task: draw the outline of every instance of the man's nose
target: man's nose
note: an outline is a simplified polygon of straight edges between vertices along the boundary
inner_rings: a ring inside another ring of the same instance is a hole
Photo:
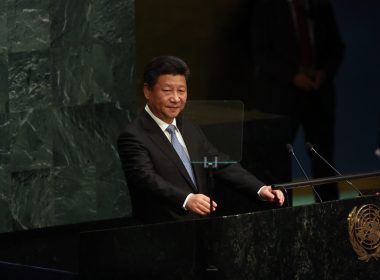
[[[179,102],[180,100],[180,99],[179,95],[177,91],[174,91],[171,99],[172,102]]]

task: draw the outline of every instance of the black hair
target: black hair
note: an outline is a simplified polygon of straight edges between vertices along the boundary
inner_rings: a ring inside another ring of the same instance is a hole
[[[181,75],[185,76],[186,80],[190,77],[190,70],[186,63],[181,59],[177,57],[173,56],[160,56],[154,58],[148,63],[144,66],[144,81],[151,89],[156,84],[157,80],[160,75],[170,74],[175,75]]]

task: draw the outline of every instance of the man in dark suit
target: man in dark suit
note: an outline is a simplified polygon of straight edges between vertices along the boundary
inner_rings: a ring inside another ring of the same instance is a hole
[[[189,75],[189,69],[185,62],[176,57],[168,56],[162,56],[154,59],[145,66],[144,73],[144,93],[147,103],[145,109],[121,134],[118,141],[118,150],[129,189],[132,202],[133,216],[143,223],[192,219],[202,217],[210,214],[210,200],[207,189],[207,173],[203,166],[191,164],[191,158],[197,158],[216,153],[216,151],[196,125],[187,122],[179,116],[185,106],[187,98],[187,79]],[[231,164],[226,166],[219,167],[215,172],[215,177],[244,192],[255,198],[259,198],[282,205],[284,201],[284,197],[281,191],[272,190],[270,186],[266,186],[238,164]],[[218,206],[213,200],[212,205],[214,212]],[[186,125],[186,131],[181,129]]]
[[[299,128],[303,128],[306,142],[312,143],[315,147],[328,161],[333,162],[334,148],[335,108],[335,98],[334,79],[343,58],[344,46],[340,37],[331,4],[329,0],[258,0],[254,9],[253,22],[253,49],[255,70],[254,93],[246,96],[245,103],[247,107],[258,109],[264,112],[288,116],[290,120],[290,137],[289,142],[293,142]],[[318,158],[311,156],[311,163],[313,177],[324,177],[336,174]],[[338,192],[336,185],[316,187],[323,200],[333,200],[338,199]]]

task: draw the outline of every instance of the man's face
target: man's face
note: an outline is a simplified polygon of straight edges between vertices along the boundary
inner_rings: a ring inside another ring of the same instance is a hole
[[[187,97],[187,85],[185,77],[182,75],[176,75],[166,74],[159,76],[155,85],[151,88],[146,84],[144,84],[144,95],[147,100],[147,104],[154,115],[169,124],[174,120],[184,108],[186,103]]]

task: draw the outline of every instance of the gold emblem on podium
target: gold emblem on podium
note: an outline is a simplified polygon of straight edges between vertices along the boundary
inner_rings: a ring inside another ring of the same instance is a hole
[[[364,205],[359,208],[355,207],[350,213],[348,217],[348,225],[349,235],[350,241],[354,250],[358,254],[358,259],[364,261],[368,262],[372,257],[376,259],[380,258],[380,209],[377,205],[371,204],[367,204],[369,205]]]

